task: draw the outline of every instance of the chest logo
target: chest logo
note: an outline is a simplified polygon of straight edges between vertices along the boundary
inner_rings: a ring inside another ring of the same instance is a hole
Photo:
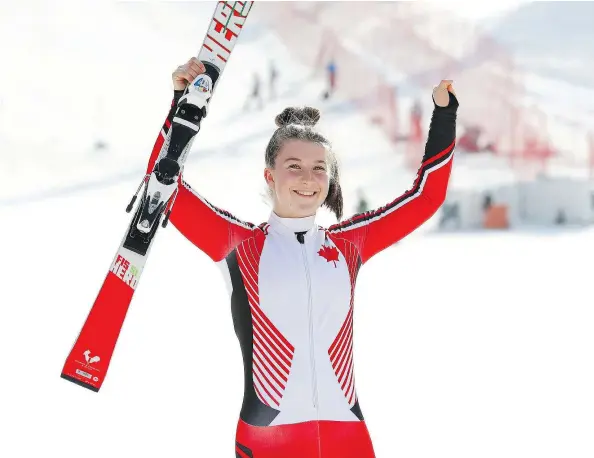
[[[340,261],[339,260],[339,253],[336,247],[326,246],[324,245],[318,252],[319,255],[327,260],[327,262],[333,262],[335,267],[337,267],[336,262]]]

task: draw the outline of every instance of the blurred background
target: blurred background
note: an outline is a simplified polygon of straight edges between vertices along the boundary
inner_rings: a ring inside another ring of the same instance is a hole
[[[274,117],[287,106],[310,105],[321,109],[320,129],[330,137],[341,162],[346,216],[386,204],[411,186],[420,163],[432,111],[431,89],[442,79],[453,79],[459,101],[456,156],[446,203],[424,226],[365,266],[358,278],[355,356],[359,399],[379,457],[594,457],[593,335],[588,249],[594,241],[594,27],[594,2],[256,2],[219,85],[185,168],[184,178],[212,203],[256,224],[266,220],[271,210],[264,197],[264,149],[275,128]],[[29,0],[0,2],[0,227],[4,263],[0,263],[0,350],[3,362],[0,416],[10,420],[9,440],[0,441],[0,455],[20,458],[58,451],[64,456],[232,456],[234,430],[242,400],[243,372],[224,285],[216,268],[172,227],[160,231],[125,324],[100,395],[62,381],[58,374],[91,306],[128,223],[125,208],[143,176],[149,155],[172,100],[171,72],[198,52],[214,8],[214,2]],[[333,224],[331,213],[323,211],[319,222]]]

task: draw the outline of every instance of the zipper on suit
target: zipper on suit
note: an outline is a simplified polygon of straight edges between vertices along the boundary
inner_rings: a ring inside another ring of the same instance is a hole
[[[309,329],[310,359],[312,374],[312,402],[314,407],[317,408],[318,404],[317,382],[314,347],[313,324],[312,299],[311,284],[311,279],[307,257],[307,254],[303,237],[298,238],[301,246],[305,269],[308,292],[308,307]]]

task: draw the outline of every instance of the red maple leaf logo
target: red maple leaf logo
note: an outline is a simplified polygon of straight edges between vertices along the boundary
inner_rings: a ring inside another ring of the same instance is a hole
[[[319,255],[324,258],[329,262],[334,262],[334,266],[337,267],[336,262],[339,261],[339,253],[336,247],[332,247],[324,245],[318,252]]]

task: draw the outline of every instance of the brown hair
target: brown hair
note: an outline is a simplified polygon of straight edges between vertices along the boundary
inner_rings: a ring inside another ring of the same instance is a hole
[[[314,128],[320,117],[320,110],[308,106],[302,108],[292,107],[287,107],[275,118],[275,122],[278,127],[272,136],[266,148],[265,155],[265,163],[268,168],[274,168],[277,156],[284,143],[289,140],[302,140],[317,143],[324,147],[328,153],[330,179],[328,193],[323,205],[335,214],[338,220],[341,220],[343,211],[343,198],[340,183],[340,173],[337,158],[328,139]]]

